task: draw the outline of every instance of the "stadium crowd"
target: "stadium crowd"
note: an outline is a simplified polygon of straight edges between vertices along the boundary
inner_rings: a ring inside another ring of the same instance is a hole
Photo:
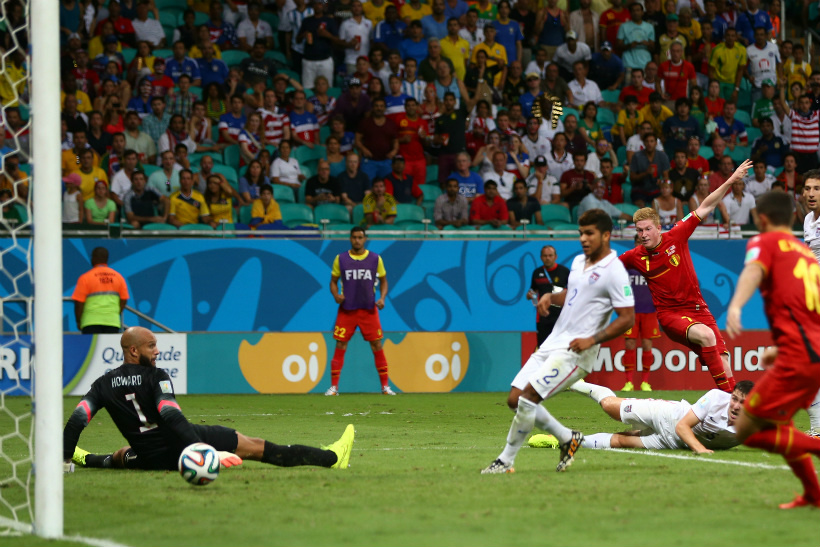
[[[804,218],[801,173],[819,165],[820,72],[812,72],[803,43],[780,39],[780,0],[516,0],[429,0],[368,0],[210,0],[60,0],[62,95],[63,223],[84,227],[122,222],[136,228],[247,226],[281,227],[316,223],[408,226],[417,229],[425,218],[441,229],[516,229],[524,222],[559,228],[591,208],[603,208],[616,219],[628,220],[637,206],[655,207],[666,225],[677,221],[727,178],[744,158],[754,159],[754,172],[737,184],[708,222],[750,226],[756,215],[754,197],[775,188],[794,195],[795,219]],[[23,53],[29,42],[20,3],[9,0],[0,45],[8,51],[0,84],[5,142],[0,191],[5,219],[21,214],[12,204],[28,200],[29,152],[27,67]],[[551,126],[546,94],[560,99],[564,113],[556,128]],[[795,8],[817,15],[809,0]]]

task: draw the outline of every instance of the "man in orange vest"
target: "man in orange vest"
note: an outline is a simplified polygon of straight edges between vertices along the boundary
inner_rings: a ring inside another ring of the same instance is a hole
[[[119,333],[121,326],[121,314],[129,297],[126,283],[121,274],[107,266],[109,255],[107,249],[99,247],[92,250],[91,259],[92,269],[80,276],[73,294],[76,321],[83,334],[110,333]]]

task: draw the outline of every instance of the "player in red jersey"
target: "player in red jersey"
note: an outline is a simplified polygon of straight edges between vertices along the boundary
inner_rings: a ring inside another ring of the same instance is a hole
[[[714,318],[701,294],[698,281],[688,248],[688,239],[702,220],[710,214],[729,190],[734,181],[743,179],[747,170],[752,167],[752,161],[746,160],[722,185],[703,200],[698,208],[676,224],[672,229],[665,233],[660,233],[660,218],[653,208],[641,208],[633,216],[642,245],[625,252],[620,258],[627,269],[637,270],[645,278],[650,289],[660,323],[668,337],[672,340],[686,346],[697,355],[701,364],[707,367],[718,389],[731,393],[736,385],[728,361],[727,350]]]
[[[421,119],[418,115],[419,110],[417,101],[412,97],[405,100],[405,113],[400,114],[396,120],[399,130],[399,154],[405,158],[405,174],[413,178],[414,189],[426,183],[426,161],[422,141],[427,135],[428,121]]]
[[[730,303],[727,318],[727,332],[732,338],[741,332],[741,309],[759,286],[775,345],[763,354],[762,363],[766,371],[748,396],[736,424],[737,438],[746,445],[782,455],[803,485],[805,491],[791,502],[780,505],[783,510],[809,505],[820,507],[820,487],[810,454],[820,456],[820,440],[805,434],[795,428],[791,419],[795,412],[810,405],[820,388],[820,266],[807,246],[791,235],[793,197],[783,193],[768,192],[756,200],[761,234],[748,241],[744,269],[740,275],[735,293]],[[820,169],[807,172],[806,178],[820,179]]]

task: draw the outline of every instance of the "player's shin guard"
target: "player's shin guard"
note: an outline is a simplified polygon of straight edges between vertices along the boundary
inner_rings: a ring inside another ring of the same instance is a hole
[[[388,373],[388,364],[383,349],[373,352],[374,356],[375,364],[381,383],[382,388],[388,387],[389,380]]]
[[[519,397],[517,410],[507,437],[507,443],[505,448],[498,458],[508,465],[513,465],[515,458],[535,425],[536,409],[541,406],[523,397]]]
[[[625,349],[622,359],[622,364],[624,368],[625,372],[625,382],[633,382],[634,370],[635,372],[637,361],[637,349]]]
[[[706,366],[710,373],[718,389],[728,393],[732,392],[734,388],[735,382],[733,377],[727,377],[723,361],[716,345],[709,347],[701,347],[700,351],[698,355],[702,364]]]
[[[641,382],[648,382],[650,371],[650,369],[654,362],[654,356],[651,350],[649,351],[642,351],[642,367]]]
[[[261,462],[283,467],[287,467],[313,465],[330,468],[337,460],[336,454],[331,451],[303,445],[277,445],[265,440],[264,450]]]
[[[333,357],[331,361],[331,386],[338,388],[340,374],[344,364],[345,350],[337,346],[335,349]]]
[[[773,428],[760,431],[747,438],[744,444],[754,448],[759,448],[774,453],[780,454],[789,459],[795,458],[806,453],[814,454],[820,458],[820,439],[812,437],[796,429],[791,423],[787,425],[779,425]]]

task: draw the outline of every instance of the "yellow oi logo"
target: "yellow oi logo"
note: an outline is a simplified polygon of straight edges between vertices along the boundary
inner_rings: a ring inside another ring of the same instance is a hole
[[[323,336],[319,333],[270,333],[264,335],[255,346],[244,340],[240,345],[238,353],[239,365],[245,378],[252,387],[260,393],[308,393],[316,386],[324,374],[327,357],[327,350]]]
[[[459,385],[466,375],[469,363],[469,346],[465,333],[408,333],[398,345],[387,339],[384,345],[385,355],[388,361],[391,381],[403,392],[449,392]]]

